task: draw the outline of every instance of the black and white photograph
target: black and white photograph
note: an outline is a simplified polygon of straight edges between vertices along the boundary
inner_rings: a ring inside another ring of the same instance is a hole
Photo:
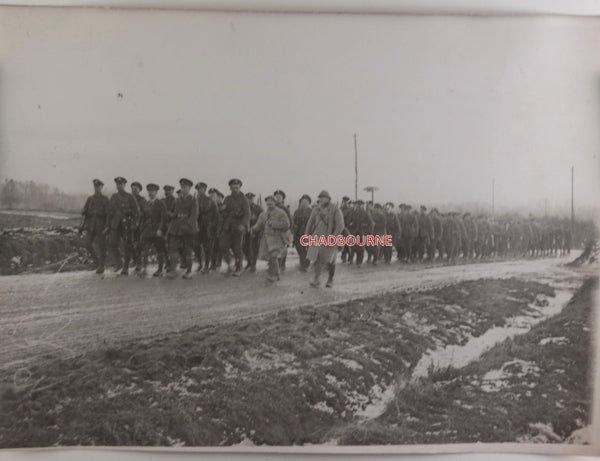
[[[600,267],[600,17],[549,15],[330,14],[180,9],[0,6],[0,448],[135,447],[175,450],[208,449],[251,453],[282,449],[300,453],[360,453],[462,447],[473,452],[498,443],[512,451],[598,455],[598,271]]]

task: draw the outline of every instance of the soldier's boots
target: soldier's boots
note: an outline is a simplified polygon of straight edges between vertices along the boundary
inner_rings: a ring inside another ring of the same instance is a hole
[[[325,286],[329,288],[333,286],[333,282],[335,273],[335,265],[334,263],[330,263],[328,266],[328,278]]]
[[[99,265],[97,269],[96,270],[96,274],[103,274],[105,269],[104,266],[105,265]]]
[[[278,280],[279,280],[278,270],[278,266],[279,262],[277,258],[278,257],[273,257],[269,259],[268,264],[268,273],[267,280],[270,282],[274,282]]]
[[[210,272],[210,268],[209,268],[208,264],[204,266],[201,271],[202,274],[208,274]]]
[[[128,267],[123,267],[123,269],[121,271],[119,275],[123,276],[127,276],[129,275],[129,271]]]
[[[120,272],[122,270],[123,266],[123,264],[119,261],[114,267],[114,272]]]
[[[185,273],[183,274],[182,278],[185,279],[191,279],[193,275],[191,269],[187,269]]]
[[[154,278],[155,277],[162,277],[163,275],[163,270],[164,269],[160,268],[152,274]]]

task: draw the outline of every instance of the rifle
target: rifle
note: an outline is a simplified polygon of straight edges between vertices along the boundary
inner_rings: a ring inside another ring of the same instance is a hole
[[[81,220],[78,230],[79,235],[81,235],[84,229],[87,222],[88,217],[86,212],[86,214],[83,214]]]

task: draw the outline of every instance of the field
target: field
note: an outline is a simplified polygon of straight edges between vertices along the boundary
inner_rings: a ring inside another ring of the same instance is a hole
[[[82,269],[86,267],[88,258],[82,240],[77,233],[80,217],[75,214],[26,211],[12,211],[0,210],[0,275],[4,275],[43,270],[50,271]]]
[[[407,268],[399,265],[362,270],[341,265],[335,290],[309,290],[307,276],[294,271],[286,273],[280,287],[270,287],[259,272],[236,281],[213,274],[188,281],[100,279],[88,273],[7,276],[0,280],[4,300],[2,336],[2,420],[0,424],[0,447],[60,445],[276,445],[424,443],[514,441],[560,443],[588,427],[591,394],[589,377],[592,295],[596,285],[591,267],[566,268],[565,260],[549,259],[471,264],[459,266]],[[574,437],[579,444],[589,439]]]

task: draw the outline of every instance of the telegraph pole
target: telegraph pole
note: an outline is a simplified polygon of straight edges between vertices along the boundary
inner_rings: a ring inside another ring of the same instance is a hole
[[[495,216],[495,178],[493,178],[492,183],[492,221],[494,220]]]
[[[358,180],[358,172],[357,153],[357,136],[358,135],[354,134],[354,138],[355,156],[355,201],[357,200]]]
[[[574,211],[574,168],[572,165],[571,172],[571,232],[573,232],[574,222],[575,218]]]

